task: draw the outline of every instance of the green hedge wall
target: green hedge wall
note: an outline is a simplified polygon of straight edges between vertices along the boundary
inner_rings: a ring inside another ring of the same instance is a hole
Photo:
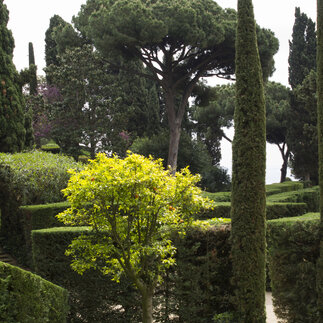
[[[25,265],[32,267],[33,263],[32,258],[31,233],[33,230],[63,226],[63,223],[57,220],[55,216],[66,209],[70,206],[69,202],[59,202],[55,203],[36,205],[22,206],[19,208],[20,220],[23,230],[23,236],[22,240],[24,241],[24,255],[22,258]]]
[[[317,300],[316,287],[316,264],[319,254],[319,214],[311,213],[300,217],[272,220],[267,222],[267,238],[270,275],[272,283],[272,289],[273,301],[278,317],[289,322],[309,323],[318,322]]]
[[[21,214],[18,208],[22,205],[26,205],[47,203],[63,201],[61,190],[66,187],[69,177],[67,170],[72,168],[77,169],[82,167],[82,165],[65,156],[36,151],[26,153],[8,154],[0,153],[0,201],[1,219],[0,236],[4,248],[14,255],[19,258],[23,256],[21,248],[25,243],[24,238],[23,226],[21,224]]]
[[[5,263],[0,262],[0,322],[9,323],[42,323],[46,322],[55,323],[65,323],[68,311],[68,294],[66,290],[47,281],[36,275]]]
[[[170,315],[177,318],[179,322],[211,322],[215,313],[221,313],[232,309],[231,304],[232,287],[230,283],[231,273],[230,249],[229,238],[230,232],[228,226],[219,226],[206,229],[195,227],[188,230],[184,238],[180,238],[175,232],[173,236],[174,243],[177,248],[177,265],[166,274],[164,283],[157,289],[154,299],[154,305],[157,310],[154,315],[156,322],[169,322]],[[70,260],[64,256],[64,252],[72,239],[83,233],[90,234],[85,228],[71,228],[64,227],[45,230],[32,231],[34,261],[36,272],[45,278],[64,287],[69,291],[71,311],[69,317],[70,322],[140,322],[141,318],[139,296],[126,279],[122,279],[120,284],[115,283],[93,270],[81,276],[71,270],[69,266]]]
[[[299,216],[306,213],[308,209],[306,203],[279,203],[267,202],[266,209],[266,219],[274,219],[279,218]],[[215,206],[214,210],[209,210],[200,213],[195,216],[201,219],[206,219],[215,217],[220,218],[230,218],[231,202],[216,202],[216,206]]]
[[[304,188],[304,184],[301,182],[285,181],[287,182],[270,184],[266,185],[266,195],[269,196],[274,194],[278,194],[283,192],[296,191]],[[217,192],[213,193],[207,192],[203,192],[203,195],[217,202],[230,202],[231,200],[231,192]]]
[[[284,192],[292,191],[296,191],[304,188],[304,184],[301,182],[285,181],[287,182],[279,183],[275,183],[266,185],[266,195],[268,196]]]
[[[295,191],[286,192],[269,196],[267,199],[268,202],[276,203],[278,202],[282,202],[287,203],[285,202],[300,203],[306,203],[308,207],[308,211],[311,212],[318,212],[319,210],[319,186],[314,186],[316,187],[312,187]]]

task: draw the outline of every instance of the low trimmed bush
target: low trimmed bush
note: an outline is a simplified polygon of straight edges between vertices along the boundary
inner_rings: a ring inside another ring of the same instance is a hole
[[[68,311],[68,294],[66,290],[47,281],[38,276],[14,266],[0,262],[0,322],[9,323],[42,323],[46,322],[55,323],[65,323]]]
[[[319,254],[319,232],[320,214],[311,213],[298,217],[288,218],[273,220],[267,222],[267,241],[269,253],[269,265],[272,288],[273,302],[275,307],[275,311],[278,317],[289,322],[298,322],[307,323],[318,322],[318,316],[316,286],[316,264]]]
[[[32,230],[35,230],[63,226],[64,224],[56,218],[56,215],[66,209],[70,206],[69,202],[60,202],[54,203],[37,205],[21,206],[19,209],[21,217],[21,221],[20,222],[23,228],[24,239],[25,245],[20,247],[25,250],[23,258],[24,262],[27,266],[32,267],[33,263],[32,258],[31,234]]]
[[[231,273],[230,247],[229,240],[230,233],[229,226],[213,226],[206,228],[192,227],[183,238],[174,232],[173,240],[177,250],[177,265],[166,274],[164,283],[158,287],[154,298],[155,308],[159,310],[155,314],[155,322],[169,322],[169,316],[177,317],[180,322],[196,322],[207,323],[212,321],[212,317],[216,314],[232,310],[231,300],[232,288],[230,283]],[[141,322],[140,303],[140,297],[127,280],[122,277],[119,284],[93,270],[86,272],[82,277],[70,269],[70,259],[63,254],[73,238],[81,234],[91,234],[85,227],[63,227],[44,230],[32,231],[34,261],[36,272],[45,278],[64,287],[69,291],[71,309],[69,318],[70,322]]]

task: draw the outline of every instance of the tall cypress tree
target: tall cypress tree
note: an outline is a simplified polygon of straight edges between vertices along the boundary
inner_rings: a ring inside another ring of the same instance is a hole
[[[289,64],[289,83],[293,89],[298,85],[302,83],[305,78],[309,73],[313,69],[315,69],[316,61],[316,41],[315,24],[306,14],[301,12],[299,7],[295,7],[295,20],[293,28],[292,37],[292,41],[289,42],[289,56],[288,60]]]
[[[252,0],[238,0],[238,15],[236,45],[236,107],[234,116],[235,132],[233,143],[232,201],[231,217],[232,221],[232,246],[233,280],[235,288],[235,307],[240,321],[245,323],[266,322],[265,305],[265,190],[266,135],[265,108],[263,82],[256,35],[256,27],[254,17]]]
[[[305,106],[301,96],[302,89],[308,87],[308,77],[311,71],[316,69],[316,40],[315,23],[306,14],[301,12],[299,7],[295,7],[295,20],[292,35],[292,39],[289,44],[289,83],[292,89],[290,100],[290,116],[289,125],[287,133],[287,143],[291,153],[291,165],[293,173],[296,177],[305,180],[310,180],[314,183],[317,183],[317,161],[316,132],[309,131],[309,126],[316,129],[316,104]],[[313,97],[315,97],[315,88],[312,92]]]
[[[30,41],[28,47],[29,51],[29,61],[30,79],[30,95],[37,95],[37,68],[35,64],[35,60],[34,53],[33,45]]]
[[[318,262],[317,281],[318,304],[319,316],[319,322],[323,322],[323,0],[317,0],[317,91],[318,123],[318,142],[319,164],[319,175],[320,197],[320,211],[321,215],[320,236],[320,257]]]
[[[13,58],[14,40],[11,31],[6,27],[9,19],[9,13],[5,4],[0,0],[0,152],[14,152],[22,150],[24,146],[25,135],[24,120],[24,101],[20,85],[19,86],[18,74],[12,60]]]

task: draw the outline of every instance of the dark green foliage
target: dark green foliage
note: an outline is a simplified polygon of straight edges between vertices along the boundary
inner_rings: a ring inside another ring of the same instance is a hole
[[[320,198],[320,227],[319,231],[320,247],[320,255],[317,266],[318,270],[316,287],[318,295],[318,299],[317,304],[319,313],[319,317],[320,321],[323,321],[323,33],[323,0],[318,0],[317,3],[317,114],[318,124],[317,128],[318,138],[318,155],[319,157],[318,162],[319,176]]]
[[[290,104],[290,114],[288,131],[287,136],[287,142],[292,155],[291,161],[292,171],[295,176],[303,180],[310,180],[316,184],[318,183],[317,154],[318,154],[317,143],[316,120],[317,113],[316,96],[316,78],[313,71],[316,69],[316,40],[315,23],[303,13],[301,13],[300,8],[295,8],[295,22],[293,27],[292,40],[290,43],[289,66],[289,82],[292,88]]]
[[[317,124],[317,97],[316,93],[317,89],[316,84],[316,73],[312,70],[305,78],[301,84],[296,87],[293,91],[291,108],[289,120],[289,125],[287,141],[288,145],[292,152],[291,161],[292,172],[295,177],[307,181],[311,180],[313,184],[318,184],[318,167]]]
[[[235,310],[243,322],[265,322],[266,318],[265,309],[265,254],[266,250],[265,241],[265,215],[266,197],[265,192],[266,134],[265,109],[263,81],[257,44],[256,27],[251,0],[238,0],[238,18],[236,42],[236,105],[234,118],[235,132],[233,143],[233,148],[231,212],[232,226],[232,247],[233,281],[235,288]]]
[[[157,322],[169,322],[168,316],[172,314],[179,317],[179,322],[209,322],[216,312],[221,313],[232,309],[231,301],[232,289],[230,282],[231,272],[229,233],[229,229],[226,225],[207,229],[191,228],[183,238],[174,233],[173,239],[177,249],[177,265],[166,275],[164,283],[157,288],[154,300],[157,311],[154,315]],[[140,297],[122,276],[119,285],[93,270],[81,276],[74,272],[69,267],[70,259],[63,255],[71,240],[82,233],[86,233],[86,228],[75,228],[55,228],[47,230],[40,230],[32,232],[34,261],[36,272],[42,276],[65,287],[70,292],[70,302],[71,310],[69,318],[70,322],[140,322]],[[120,311],[120,304],[125,311]]]
[[[3,240],[3,246],[11,249],[11,254],[21,257],[25,252],[24,232],[19,209],[19,206],[25,205],[64,201],[61,190],[66,187],[69,177],[67,170],[73,168],[82,168],[81,164],[76,163],[70,158],[63,156],[42,152],[33,151],[29,153],[5,154],[0,154],[0,198],[1,220],[1,228],[0,235]]]
[[[179,145],[178,154],[177,169],[181,169],[189,166],[190,171],[193,173],[199,173],[202,177],[200,184],[202,188],[210,192],[219,191],[225,191],[230,189],[230,178],[226,170],[218,166],[213,166],[210,155],[208,153],[204,144],[199,140],[192,139],[190,135],[183,131],[181,136],[181,140]],[[147,156],[151,155],[155,158],[163,158],[165,167],[167,167],[167,160],[169,141],[169,134],[165,131],[160,131],[159,133],[150,137],[137,138],[129,149],[134,152]]]
[[[30,78],[30,83],[29,81],[30,87],[30,95],[37,95],[37,68],[35,64],[35,60],[34,53],[33,45],[30,41],[29,46],[29,62]]]
[[[24,100],[20,86],[18,74],[12,60],[13,57],[14,41],[11,31],[7,29],[7,25],[9,18],[9,14],[6,6],[2,0],[0,2],[0,152],[14,152],[21,151],[24,147],[25,137]]]
[[[307,214],[301,217],[267,221],[267,240],[269,252],[269,259],[270,275],[272,283],[273,302],[275,307],[275,311],[279,318],[292,323],[306,323],[319,322],[318,317],[316,285],[316,266],[319,254],[319,214]]]
[[[299,7],[295,7],[295,22],[293,28],[292,39],[289,43],[289,83],[293,90],[298,85],[302,83],[305,78],[311,70],[315,69],[316,65],[316,43],[315,24],[310,17],[309,19],[306,14],[301,12]]]
[[[19,322],[24,323],[65,323],[68,311],[68,294],[66,290],[47,281],[36,275],[5,263],[0,262],[0,322],[7,323],[15,323]]]

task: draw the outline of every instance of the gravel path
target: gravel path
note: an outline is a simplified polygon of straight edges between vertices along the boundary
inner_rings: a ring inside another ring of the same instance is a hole
[[[267,318],[266,322],[269,323],[277,323],[278,321],[275,314],[273,309],[272,296],[271,292],[266,292],[266,310]]]

